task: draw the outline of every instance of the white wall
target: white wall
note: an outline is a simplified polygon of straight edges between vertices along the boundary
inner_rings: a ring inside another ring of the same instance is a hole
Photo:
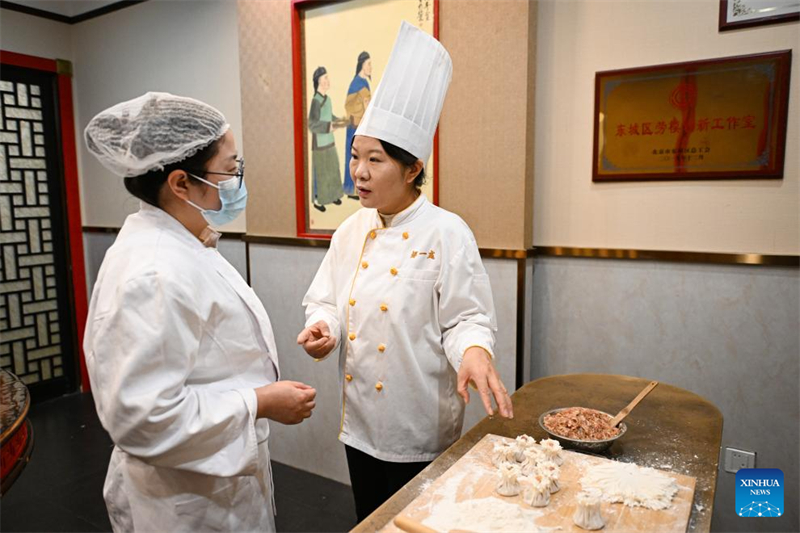
[[[717,27],[720,0],[540,0],[538,10],[534,230],[534,245],[779,254],[800,254],[800,111],[800,68],[800,25],[793,23],[719,33]],[[749,180],[670,182],[592,183],[594,73],[598,71],[764,52],[793,49],[785,175],[783,180]]]
[[[800,116],[799,107],[800,23],[791,23],[720,33],[718,29],[719,0],[540,0],[538,8],[534,228],[534,245],[800,255]],[[768,521],[738,519],[734,513],[734,476],[720,470],[712,525],[715,531],[798,531],[798,471],[800,351],[800,280],[797,269],[556,258],[538,258],[533,274],[531,378],[566,373],[598,372],[625,374],[661,380],[704,396],[719,407],[725,418],[722,445],[757,451],[759,467],[783,468],[787,481],[786,516]],[[599,71],[792,49],[793,53],[784,179],[594,184],[591,180],[595,72]]]
[[[116,239],[118,233],[98,233],[92,232],[83,234],[83,240],[85,264],[87,295],[91,295],[98,273],[106,252]]]
[[[338,384],[338,359],[333,356],[317,363],[296,344],[297,334],[302,330],[305,320],[301,302],[326,252],[322,249],[250,244],[251,285],[262,301],[270,317],[275,334],[281,369],[282,379],[301,381],[317,389],[317,407],[309,420],[297,426],[286,426],[276,423],[271,423],[270,449],[273,460],[349,484],[344,448],[337,438],[340,424],[341,400]]]
[[[5,9],[0,9],[0,49],[8,51],[50,59],[60,59],[73,60],[72,39],[71,27],[66,24],[28,15]]]
[[[495,355],[495,364],[503,382],[510,394],[515,390],[516,372],[516,341],[517,327],[523,327],[517,324],[517,262],[513,260],[484,258],[483,263],[489,276],[491,285],[498,329],[496,334]],[[472,390],[470,402],[466,408],[464,425],[462,434],[470,429],[487,415],[478,394]]]
[[[221,255],[229,261],[239,273],[243,279],[247,280],[247,254],[246,250],[247,246],[245,242],[239,239],[227,239],[223,238],[218,243],[217,247]]]
[[[102,167],[86,150],[82,141],[82,130],[96,113],[112,105],[143,94],[148,91],[163,91],[196,98],[217,107],[229,120],[241,154],[241,115],[237,19],[236,2],[220,0],[152,0],[71,26],[74,51],[74,89],[76,97],[76,125],[79,135],[79,162],[84,226],[120,227],[126,215],[138,209],[138,202],[125,191],[121,180]],[[224,228],[230,231],[245,231],[245,215]]]
[[[781,468],[785,476],[785,516],[768,520],[744,519],[735,516],[735,475],[719,470],[712,526],[714,531],[798,531],[798,519],[798,443],[800,439],[800,400],[797,393],[800,380],[800,272],[795,268],[703,265],[593,259],[540,258],[536,259],[533,292],[533,330],[534,348],[532,362],[533,378],[568,373],[602,373],[630,375],[665,382],[703,396],[718,407],[724,416],[722,445],[757,452],[757,468]]]

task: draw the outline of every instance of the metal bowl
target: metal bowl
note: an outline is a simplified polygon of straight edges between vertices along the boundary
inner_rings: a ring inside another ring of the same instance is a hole
[[[544,418],[548,415],[562,411],[571,407],[555,409],[542,413],[538,419],[540,427],[552,438],[556,440],[561,444],[563,448],[593,453],[602,453],[609,449],[614,442],[625,434],[627,430],[627,425],[623,422],[619,423],[620,433],[613,438],[602,440],[583,440],[567,438],[552,432],[544,425]],[[607,415],[611,418],[614,416],[596,409],[592,409]]]

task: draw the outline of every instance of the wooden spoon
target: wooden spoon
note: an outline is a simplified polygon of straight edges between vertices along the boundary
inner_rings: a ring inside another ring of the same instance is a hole
[[[611,427],[615,427],[632,411],[634,407],[658,385],[658,381],[652,381],[625,407],[611,420],[610,425]]]

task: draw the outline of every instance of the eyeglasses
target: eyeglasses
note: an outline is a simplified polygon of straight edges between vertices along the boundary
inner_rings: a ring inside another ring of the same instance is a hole
[[[211,174],[220,175],[233,176],[238,177],[238,187],[236,188],[241,188],[244,178],[245,164],[244,157],[237,160],[238,167],[235,173],[216,172],[210,171],[205,171],[204,174]]]

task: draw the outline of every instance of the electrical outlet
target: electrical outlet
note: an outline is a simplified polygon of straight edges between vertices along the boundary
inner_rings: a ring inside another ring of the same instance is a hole
[[[724,467],[726,472],[735,473],[740,469],[745,468],[755,468],[756,453],[728,447],[725,450]]]

